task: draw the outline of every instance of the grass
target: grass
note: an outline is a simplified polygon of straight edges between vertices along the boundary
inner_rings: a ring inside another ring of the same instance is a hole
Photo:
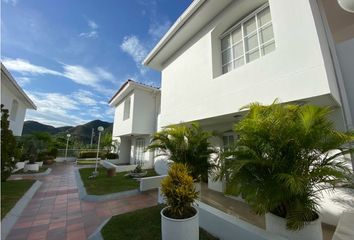
[[[124,214],[119,215],[112,217],[110,221],[105,225],[101,232],[105,240],[111,240],[115,239],[124,240],[157,240],[161,239],[161,220],[160,211],[165,206],[161,205],[147,208]],[[216,238],[208,233],[204,230],[200,228],[200,240],[214,240],[218,238]]]
[[[87,168],[79,169],[80,174],[86,190],[87,194],[94,195],[101,195],[119,192],[131,190],[139,188],[139,182],[129,176],[125,176],[127,172],[116,173],[116,176],[112,177],[107,177],[107,169],[101,167],[98,170],[100,175],[95,179],[88,179],[94,170],[94,168]],[[157,175],[153,169],[148,169],[148,173],[147,176],[153,176]]]
[[[11,210],[18,201],[32,185],[35,181],[36,180],[10,180],[5,182],[1,182],[1,219]]]
[[[39,171],[28,171],[24,172],[24,169],[22,169],[14,173],[14,175],[19,174],[32,174],[45,172],[48,168],[43,166],[44,167],[41,167],[40,166]]]

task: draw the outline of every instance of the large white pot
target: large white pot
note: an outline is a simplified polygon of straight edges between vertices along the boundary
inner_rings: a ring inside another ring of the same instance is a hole
[[[194,210],[196,210],[196,214],[192,217],[185,219],[173,219],[165,216],[163,211],[169,207],[166,207],[161,210],[161,224],[162,240],[199,240],[199,214],[197,209]]]
[[[321,240],[323,239],[322,234],[321,219],[319,217],[317,220],[310,222],[304,226],[304,228],[298,231],[292,231],[287,229],[286,226],[286,219],[282,218],[270,213],[265,214],[266,224],[266,230],[284,237],[290,240],[302,240],[306,239],[317,240]]]
[[[342,8],[346,11],[351,12],[349,13],[354,13],[354,0],[338,0],[338,3],[341,7]]]
[[[31,164],[27,163],[24,168],[25,173],[27,171],[39,171],[39,164],[37,163]]]

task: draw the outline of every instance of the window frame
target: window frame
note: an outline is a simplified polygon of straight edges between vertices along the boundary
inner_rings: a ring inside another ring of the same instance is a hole
[[[246,17],[239,21],[234,25],[222,34],[219,37],[221,49],[221,70],[222,74],[227,73],[239,67],[235,67],[235,62],[243,58],[243,63],[241,66],[253,61],[247,61],[247,57],[251,53],[258,52],[258,58],[265,56],[267,54],[263,54],[264,47],[268,46],[273,43],[275,46],[275,42],[274,29],[273,32],[273,37],[265,42],[261,43],[261,37],[260,35],[262,30],[270,26],[273,26],[273,22],[272,18],[261,26],[259,26],[258,14],[264,10],[268,8],[270,9],[269,3],[267,2],[246,16]],[[251,49],[246,50],[246,45],[245,38],[255,35],[257,35],[257,46]],[[248,21],[252,19],[254,17],[256,25],[254,31],[250,32],[245,35],[244,28],[244,24]],[[243,51],[242,55],[238,56],[239,57],[234,57],[234,53],[233,48],[242,42]],[[233,39],[232,35],[236,29],[240,28],[241,34],[241,39],[234,43],[233,44]],[[230,51],[230,61],[223,63],[223,54],[228,51]],[[229,35],[229,43],[227,48],[223,49],[222,44],[223,39]],[[231,70],[224,72],[224,67],[227,67],[231,66]]]
[[[123,117],[123,121],[128,119],[130,118],[131,106],[131,96],[129,96],[124,102]]]
[[[18,110],[19,106],[19,102],[15,99],[12,100],[12,101],[10,114],[9,119],[14,122],[16,121]]]

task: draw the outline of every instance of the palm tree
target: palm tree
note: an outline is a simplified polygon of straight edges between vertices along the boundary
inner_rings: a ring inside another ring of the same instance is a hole
[[[212,163],[209,158],[212,153],[216,152],[209,142],[209,138],[214,135],[212,132],[204,131],[197,122],[189,124],[183,124],[183,123],[166,127],[162,130],[154,134],[151,143],[147,148],[147,150],[157,150],[157,156],[164,156],[168,159],[180,163],[185,163],[191,169],[191,174],[195,181],[203,180],[207,180],[208,176],[214,165]]]
[[[286,219],[288,229],[299,230],[308,222],[318,218],[319,192],[325,189],[333,188],[340,182],[346,182],[350,172],[343,160],[345,154],[354,151],[346,146],[354,139],[353,133],[343,133],[335,130],[332,123],[327,119],[331,111],[330,107],[287,105],[282,105],[275,102],[269,106],[265,106],[255,103],[248,105],[249,111],[245,118],[233,127],[239,137],[233,149],[221,156],[222,162],[221,170],[217,179],[227,179],[227,193],[235,195],[241,195],[259,215],[270,212]],[[340,153],[330,154],[332,149],[340,149]]]

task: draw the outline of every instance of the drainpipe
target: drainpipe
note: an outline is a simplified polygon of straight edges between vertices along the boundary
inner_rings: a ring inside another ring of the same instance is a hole
[[[338,60],[335,47],[327,20],[323,17],[326,16],[323,5],[321,0],[317,0],[317,5],[320,15],[323,26],[326,36],[326,40],[331,58],[332,64],[334,69],[336,84],[338,89],[340,100],[342,107],[342,115],[344,122],[346,132],[347,131],[354,130],[353,124],[353,120],[351,117],[350,106],[349,106],[346,92],[340,66]],[[352,165],[352,171],[354,171],[354,153],[350,154]],[[349,143],[349,149],[354,147],[353,143]]]

